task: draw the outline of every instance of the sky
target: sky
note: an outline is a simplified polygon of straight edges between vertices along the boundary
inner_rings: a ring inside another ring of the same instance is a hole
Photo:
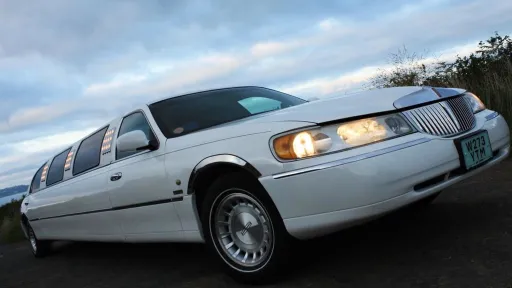
[[[417,1],[395,0],[345,0],[341,1],[271,0],[248,1],[236,0],[142,0],[76,0],[28,1],[0,0],[0,188],[29,183],[36,170],[51,156],[113,118],[151,100],[185,92],[236,85],[259,85],[281,90],[307,99],[329,97],[361,89],[361,85],[381,67],[386,67],[389,55],[405,45],[409,51],[434,55],[439,59],[452,59],[457,55],[466,55],[475,49],[478,41],[488,39],[496,30],[501,34],[510,34],[512,27],[512,1],[494,0],[443,0]]]

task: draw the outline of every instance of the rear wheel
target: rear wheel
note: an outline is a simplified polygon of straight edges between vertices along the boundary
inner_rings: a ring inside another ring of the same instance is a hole
[[[28,238],[32,252],[36,258],[40,258],[45,256],[48,255],[51,250],[51,241],[41,240],[37,239],[36,235],[30,224],[27,223],[26,226],[28,234]]]
[[[261,283],[275,280],[279,272],[284,272],[284,266],[280,266],[286,259],[290,237],[285,229],[284,224],[278,212],[270,198],[258,182],[242,173],[231,173],[218,179],[209,187],[201,208],[201,219],[206,242],[222,265],[231,276],[242,282]]]

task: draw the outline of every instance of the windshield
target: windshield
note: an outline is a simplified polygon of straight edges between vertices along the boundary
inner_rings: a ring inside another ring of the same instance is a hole
[[[241,119],[254,115],[282,109],[308,102],[302,99],[277,91],[265,88],[255,87],[237,87],[201,92],[167,99],[150,105],[149,107],[159,127],[167,138],[171,138],[181,136],[193,132],[229,122]]]

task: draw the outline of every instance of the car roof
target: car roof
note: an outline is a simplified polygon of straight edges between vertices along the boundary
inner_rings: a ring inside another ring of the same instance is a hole
[[[129,112],[126,112],[114,118],[100,126],[98,126],[95,130],[91,132],[87,135],[80,138],[76,140],[72,143],[68,145],[66,149],[70,147],[74,147],[78,148],[78,145],[85,139],[89,137],[105,127],[110,127],[115,124],[120,123],[121,119],[137,110],[141,110],[144,105],[139,105],[129,110]],[[249,85],[245,86],[230,86],[200,90],[193,91],[169,96],[150,102],[145,105],[150,106],[149,105],[163,101],[172,98],[180,97],[199,93],[217,91],[232,89],[243,88],[256,88],[274,90],[269,88],[260,86]],[[48,159],[44,162],[47,163],[51,160],[57,155],[63,151],[65,151],[65,149],[58,153],[54,154]]]
[[[218,91],[225,90],[241,88],[257,88],[273,90],[269,88],[261,86],[249,85],[245,85],[247,86],[225,86],[214,88],[205,89],[199,90],[193,90],[186,92],[172,95],[163,97],[152,101],[147,103],[148,106],[168,99],[191,95],[199,93]]]

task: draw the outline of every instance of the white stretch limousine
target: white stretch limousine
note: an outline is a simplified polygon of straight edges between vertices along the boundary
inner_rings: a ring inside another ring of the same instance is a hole
[[[242,280],[254,281],[271,278],[287,260],[290,240],[317,237],[363,222],[410,204],[431,202],[444,188],[502,161],[509,153],[509,129],[502,115],[485,108],[477,96],[460,89],[421,87],[403,87],[372,90],[352,95],[309,102],[274,90],[258,87],[232,87],[177,96],[151,103],[114,120],[50,158],[36,173],[31,183],[30,192],[21,205],[22,225],[36,257],[49,253],[51,240],[150,242],[205,242],[230,274]]]

